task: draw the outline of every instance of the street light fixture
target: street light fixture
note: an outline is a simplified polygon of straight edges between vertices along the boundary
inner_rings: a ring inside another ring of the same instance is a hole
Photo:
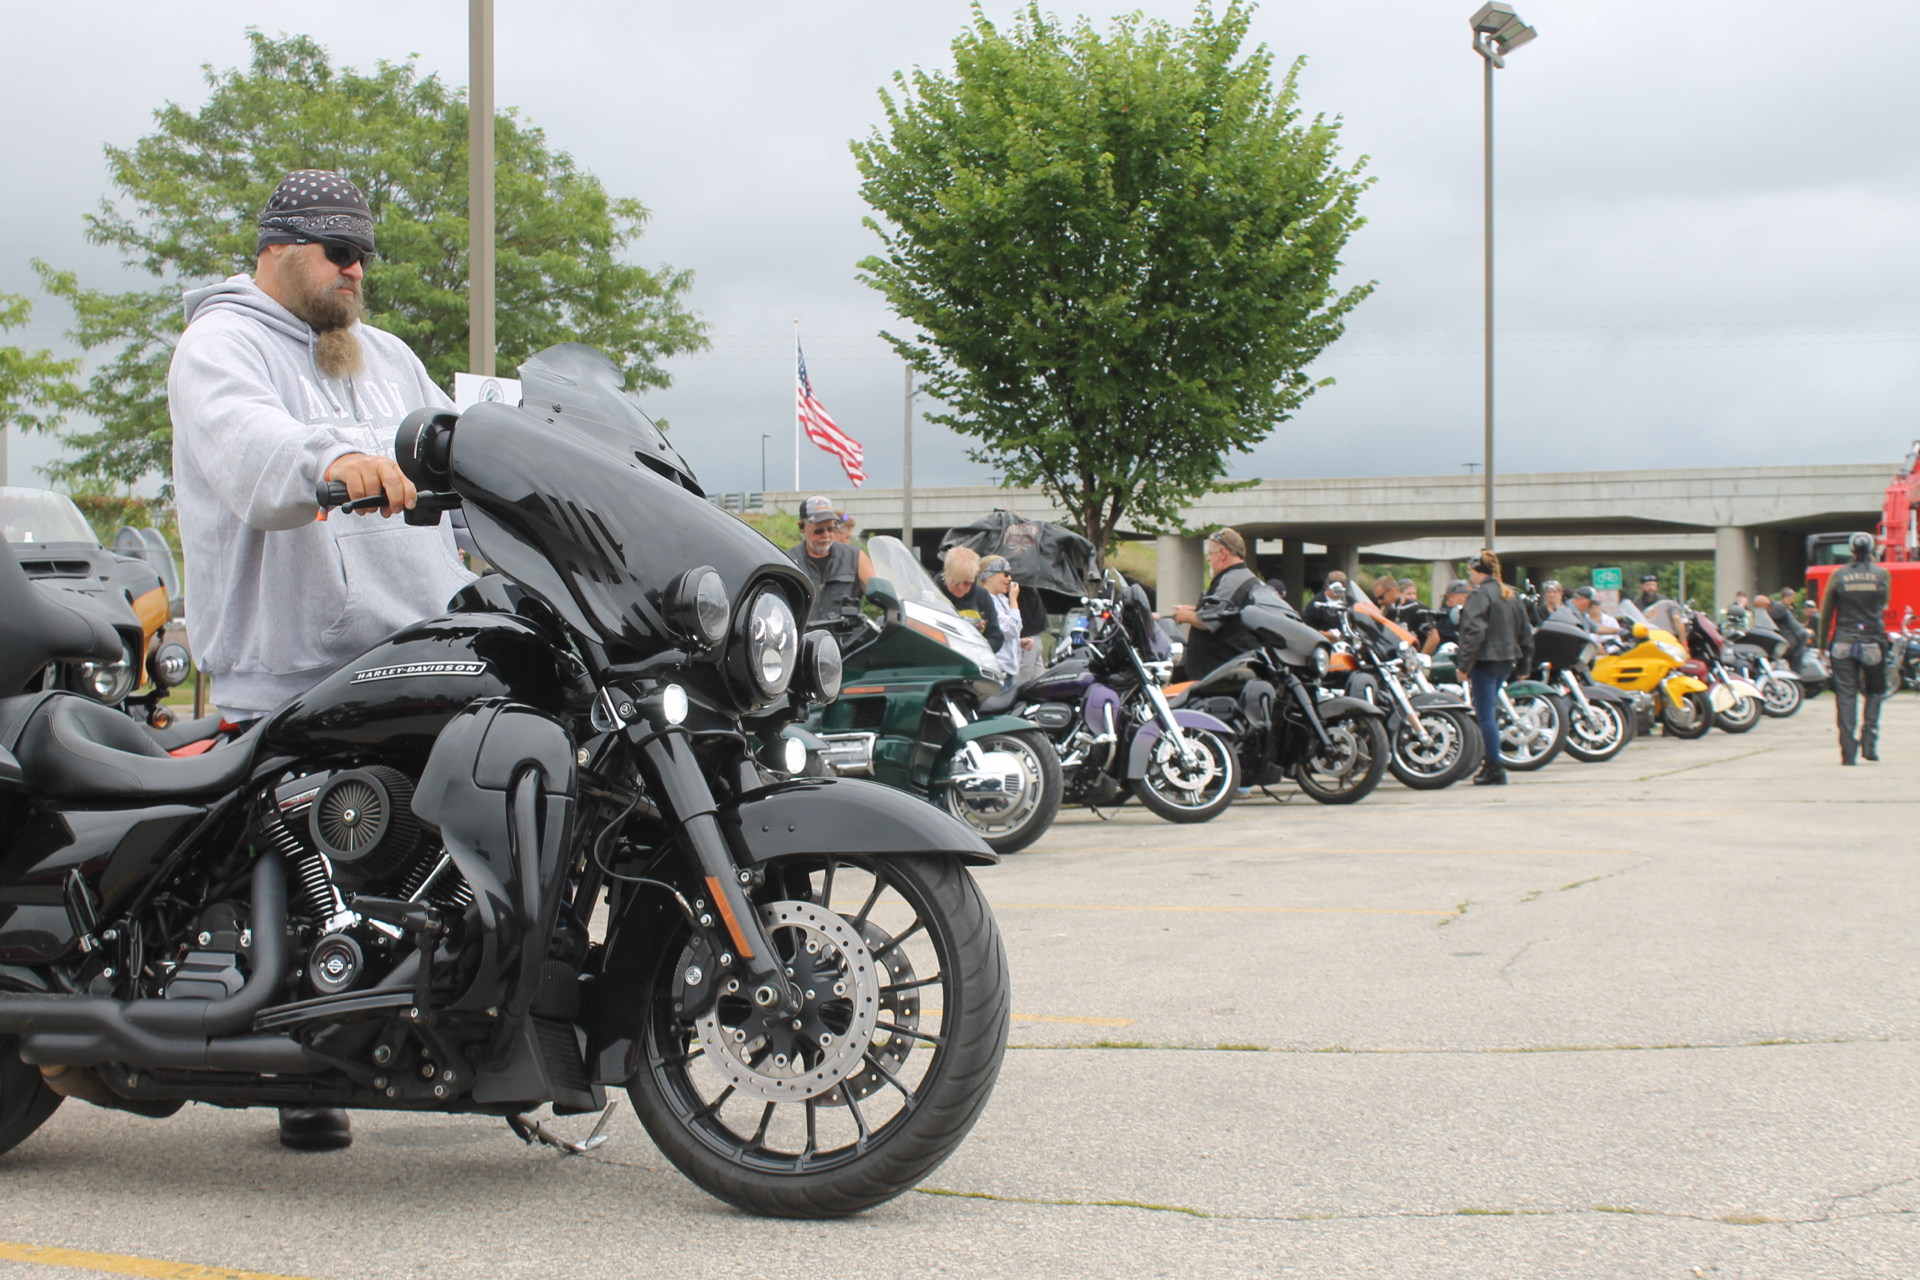
[[[1485,488],[1484,541],[1489,550],[1495,547],[1494,480],[1494,311],[1493,270],[1493,69],[1505,67],[1505,55],[1536,38],[1537,32],[1520,19],[1509,4],[1487,2],[1472,17],[1473,48],[1484,59],[1484,162],[1483,166],[1484,212],[1484,481]]]

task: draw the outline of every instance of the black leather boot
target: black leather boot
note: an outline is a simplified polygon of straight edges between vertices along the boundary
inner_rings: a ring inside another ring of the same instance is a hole
[[[348,1115],[343,1109],[322,1107],[282,1107],[280,1111],[279,1141],[284,1147],[299,1151],[325,1151],[343,1149],[351,1145],[352,1139]]]
[[[1503,786],[1507,784],[1507,774],[1505,769],[1497,765],[1489,764],[1480,774],[1473,779],[1473,785]]]

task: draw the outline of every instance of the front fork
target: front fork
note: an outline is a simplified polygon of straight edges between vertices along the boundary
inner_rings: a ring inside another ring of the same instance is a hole
[[[636,745],[649,790],[661,798],[667,815],[677,826],[696,863],[706,891],[693,905],[700,928],[725,935],[747,976],[753,1002],[761,1010],[798,1011],[802,1002],[745,891],[757,880],[728,847],[716,816],[718,807],[704,769],[693,754],[690,736],[678,728],[653,729],[643,720],[626,728],[630,740]],[[720,968],[729,968],[731,958],[722,950]]]

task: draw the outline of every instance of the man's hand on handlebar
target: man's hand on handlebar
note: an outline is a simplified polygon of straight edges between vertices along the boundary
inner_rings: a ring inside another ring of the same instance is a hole
[[[390,517],[398,511],[413,509],[417,500],[417,487],[401,472],[394,460],[355,452],[338,458],[328,468],[325,480],[345,484],[349,501],[384,495],[386,502],[379,510],[382,517]],[[356,513],[369,514],[372,507]]]

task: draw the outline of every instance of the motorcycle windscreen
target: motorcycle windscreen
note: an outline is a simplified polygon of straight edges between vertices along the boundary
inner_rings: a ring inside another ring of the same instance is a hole
[[[1287,606],[1255,601],[1243,607],[1240,617],[1252,631],[1264,641],[1281,649],[1296,662],[1304,660],[1311,655],[1315,647],[1326,642],[1324,637],[1303,622]]]
[[[812,596],[806,577],[766,538],[657,469],[644,455],[652,441],[641,431],[623,431],[607,417],[576,427],[569,400],[555,398],[522,409],[484,402],[465,411],[456,426],[449,465],[454,489],[461,495],[470,533],[482,555],[501,572],[540,598],[578,631],[649,654],[680,642],[665,622],[666,590],[681,571],[703,564],[716,568],[736,609],[755,580],[776,578],[795,611],[803,616]]]
[[[892,582],[909,626],[957,651],[987,673],[998,673],[997,657],[978,629],[960,616],[951,595],[924,570],[915,554],[896,538],[885,534],[869,537],[865,546],[876,577]]]

